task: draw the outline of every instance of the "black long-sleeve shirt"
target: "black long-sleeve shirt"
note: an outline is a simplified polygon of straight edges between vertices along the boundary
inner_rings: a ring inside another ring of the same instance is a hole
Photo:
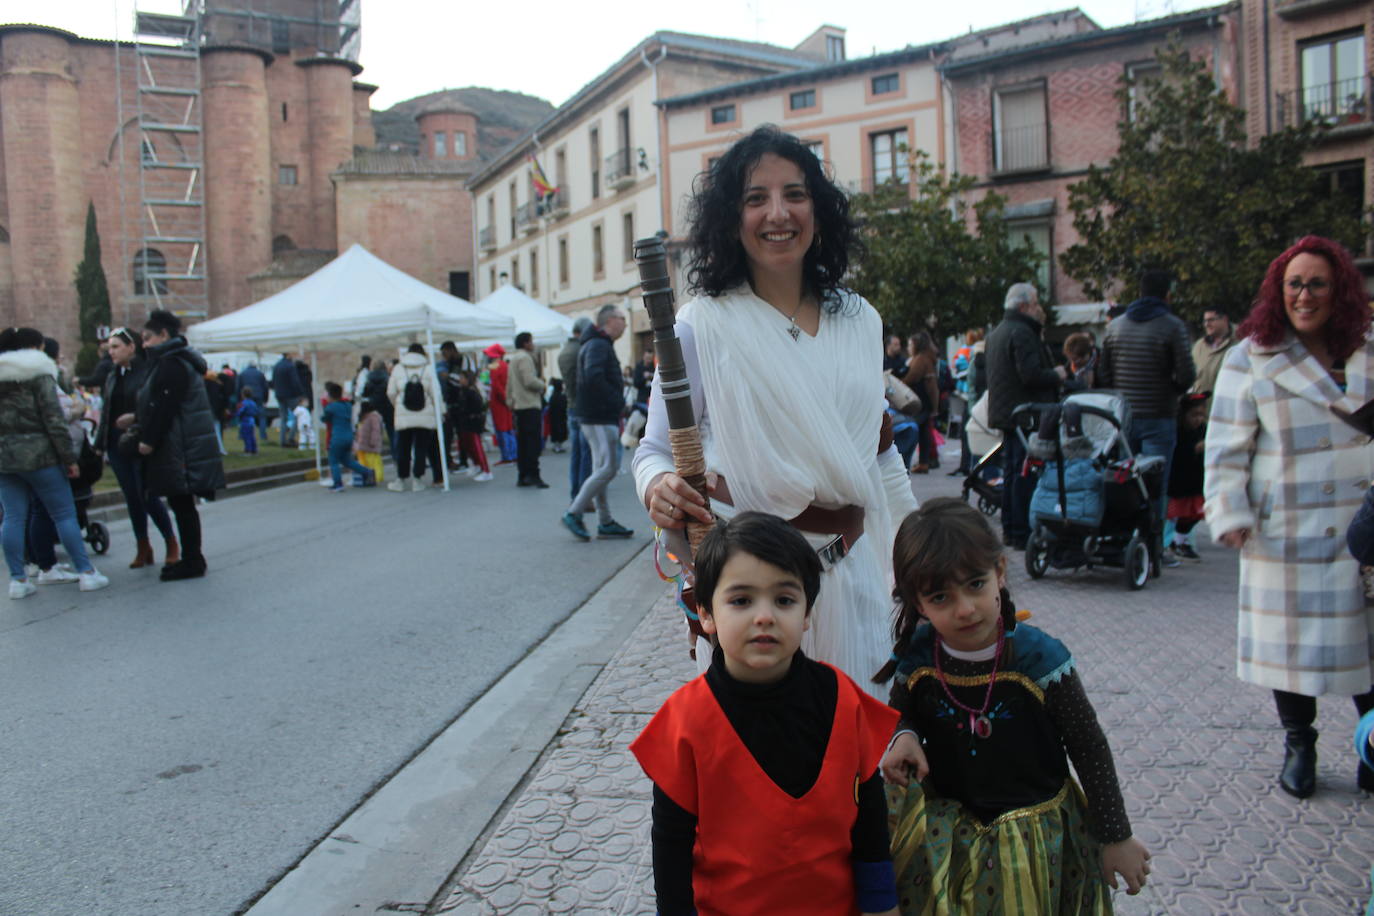
[[[797,652],[787,675],[777,683],[761,685],[739,682],[726,672],[722,651],[717,647],[705,680],[742,743],[769,778],[789,795],[799,799],[817,782],[824,762],[838,699],[838,682],[833,670]],[[697,817],[676,804],[655,784],[652,829],[654,870],[659,913],[663,916],[685,916],[694,912],[692,873]],[[881,776],[876,772],[860,787],[856,820],[851,830],[852,858],[858,862],[882,862],[890,859],[886,802]]]

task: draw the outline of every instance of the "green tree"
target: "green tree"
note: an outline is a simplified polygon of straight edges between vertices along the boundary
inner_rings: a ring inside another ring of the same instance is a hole
[[[909,157],[909,169],[917,191],[911,198],[905,185],[889,181],[870,193],[854,195],[852,211],[861,224],[867,252],[857,264],[851,279],[853,288],[871,302],[889,325],[901,334],[928,327],[932,321],[942,335],[993,322],[1000,317],[1006,289],[1014,282],[1033,280],[1042,257],[1027,241],[1014,245],[1003,215],[1004,199],[991,192],[972,205],[968,201],[974,182],[973,177],[948,174],[934,165],[927,154],[919,150]],[[978,231],[969,231],[970,210]]]
[[[83,259],[77,267],[75,277],[79,306],[79,325],[81,345],[75,365],[77,375],[89,374],[99,360],[97,328],[110,325],[111,311],[108,287],[101,260],[101,252],[96,213],[92,202],[88,206],[86,221]]]
[[[1268,263],[1295,239],[1313,232],[1358,249],[1367,229],[1324,190],[1317,175],[1301,163],[1322,128],[1314,123],[1269,134],[1253,147],[1247,145],[1243,110],[1231,104],[1215,82],[1205,62],[1191,58],[1175,35],[1156,55],[1162,69],[1158,79],[1145,79],[1139,87],[1124,76],[1116,94],[1125,116],[1118,126],[1120,149],[1106,167],[1090,167],[1087,177],[1069,188],[1074,225],[1081,241],[1064,251],[1059,263],[1068,275],[1082,281],[1089,297],[1131,299],[1141,270],[1155,266],[1175,274],[1174,307],[1184,318],[1198,319],[1206,306],[1221,306],[1240,316],[1249,307]],[[1142,89],[1145,98],[1132,106],[1132,88]]]

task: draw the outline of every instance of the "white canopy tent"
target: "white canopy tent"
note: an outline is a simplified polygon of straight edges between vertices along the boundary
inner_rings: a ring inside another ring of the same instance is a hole
[[[571,335],[573,323],[572,319],[540,303],[513,285],[508,284],[498,289],[479,301],[478,306],[509,317],[515,322],[515,332],[531,332],[536,348],[560,346]],[[456,342],[461,350],[483,350],[492,343],[501,343],[503,347],[510,348],[512,344],[511,335],[505,338],[471,342]]]
[[[187,328],[188,342],[200,349],[251,349],[259,351],[311,351],[313,366],[318,348],[359,347],[393,343],[400,346],[422,336],[432,356],[435,333],[464,345],[472,339],[511,339],[516,331],[513,319],[433,288],[376,257],[360,245],[356,244],[309,276],[274,295],[229,314]],[[443,429],[441,409],[436,400],[435,410],[438,429]],[[447,463],[441,459],[446,491],[449,487]],[[320,468],[318,436],[315,461]]]

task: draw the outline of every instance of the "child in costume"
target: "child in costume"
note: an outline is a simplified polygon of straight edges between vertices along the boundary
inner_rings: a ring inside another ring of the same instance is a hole
[[[709,670],[674,693],[630,747],[654,785],[652,840],[658,913],[667,916],[696,913],[705,916],[804,913],[813,916],[851,916],[860,912],[897,915],[883,787],[876,768],[898,716],[874,700],[836,668],[806,658],[798,649],[819,589],[820,561],[803,536],[779,517],[746,511],[713,529],[702,543],[694,562],[701,625],[719,640]]]
[[[1186,395],[1182,398],[1179,425],[1168,485],[1167,520],[1173,524],[1173,537],[1169,548],[1175,556],[1196,561],[1202,559],[1189,542],[1189,535],[1196,525],[1203,520],[1204,451],[1209,393],[1203,392]]]
[[[481,441],[481,434],[485,429],[487,410],[476,375],[470,370],[462,370],[458,376],[458,397],[454,408],[456,413],[459,439],[465,450],[471,456],[471,472],[475,481],[484,482],[493,480],[485,450]]]
[[[261,408],[256,401],[256,391],[252,388],[245,388],[242,393],[240,402],[236,411],[236,415],[240,436],[243,443],[245,454],[254,455],[258,453],[256,437],[256,430],[257,424],[262,414]]]
[[[383,428],[381,416],[373,402],[363,398],[360,403],[353,447],[358,463],[372,472],[374,483],[381,483],[384,479],[384,471],[381,450]]]
[[[297,435],[298,449],[314,448],[315,443],[315,429],[309,408],[303,403],[299,403],[293,408],[292,415]]]
[[[880,766],[889,788],[897,885],[902,914],[1104,914],[1113,911],[1107,884],[1117,887],[1116,874],[1124,876],[1129,894],[1137,894],[1149,872],[1149,852],[1131,834],[1108,745],[1082,687],[1072,656],[1063,644],[1027,623],[1018,624],[1006,585],[1002,543],[978,511],[955,498],[931,499],[902,522],[894,541],[894,572],[898,602],[893,659],[874,678],[880,684],[895,675],[890,702],[903,719]],[[1069,759],[1084,782],[1082,791],[1069,775]]]
[[[342,468],[346,467],[362,476],[364,486],[374,486],[376,481],[372,471],[356,461],[352,456],[354,436],[351,406],[343,400],[342,386],[334,382],[327,382],[325,386],[328,399],[323,411],[323,419],[329,431],[328,456],[332,478],[331,492],[341,492],[345,489],[342,478]]]

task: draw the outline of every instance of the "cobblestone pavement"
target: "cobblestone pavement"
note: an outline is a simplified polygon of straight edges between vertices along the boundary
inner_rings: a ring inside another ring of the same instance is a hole
[[[1069,644],[1111,744],[1136,835],[1154,854],[1152,882],[1138,898],[1115,894],[1117,912],[1134,916],[1230,914],[1350,914],[1364,912],[1374,851],[1374,802],[1356,789],[1351,737],[1356,718],[1351,702],[1332,697],[1319,701],[1320,763],[1317,795],[1306,801],[1293,800],[1276,787],[1283,745],[1270,694],[1234,677],[1236,555],[1206,543],[1199,546],[1204,560],[1166,571],[1140,592],[1129,592],[1119,570],[1052,572],[1038,582],[1026,577],[1020,553],[1009,553],[1011,593],[1040,626]],[[561,913],[653,914],[649,835],[650,786],[626,747],[672,690],[694,674],[680,618],[665,595],[589,689],[525,785],[457,872],[458,878],[429,911],[460,916]],[[918,497],[957,493],[958,479],[936,474],[915,479]]]

